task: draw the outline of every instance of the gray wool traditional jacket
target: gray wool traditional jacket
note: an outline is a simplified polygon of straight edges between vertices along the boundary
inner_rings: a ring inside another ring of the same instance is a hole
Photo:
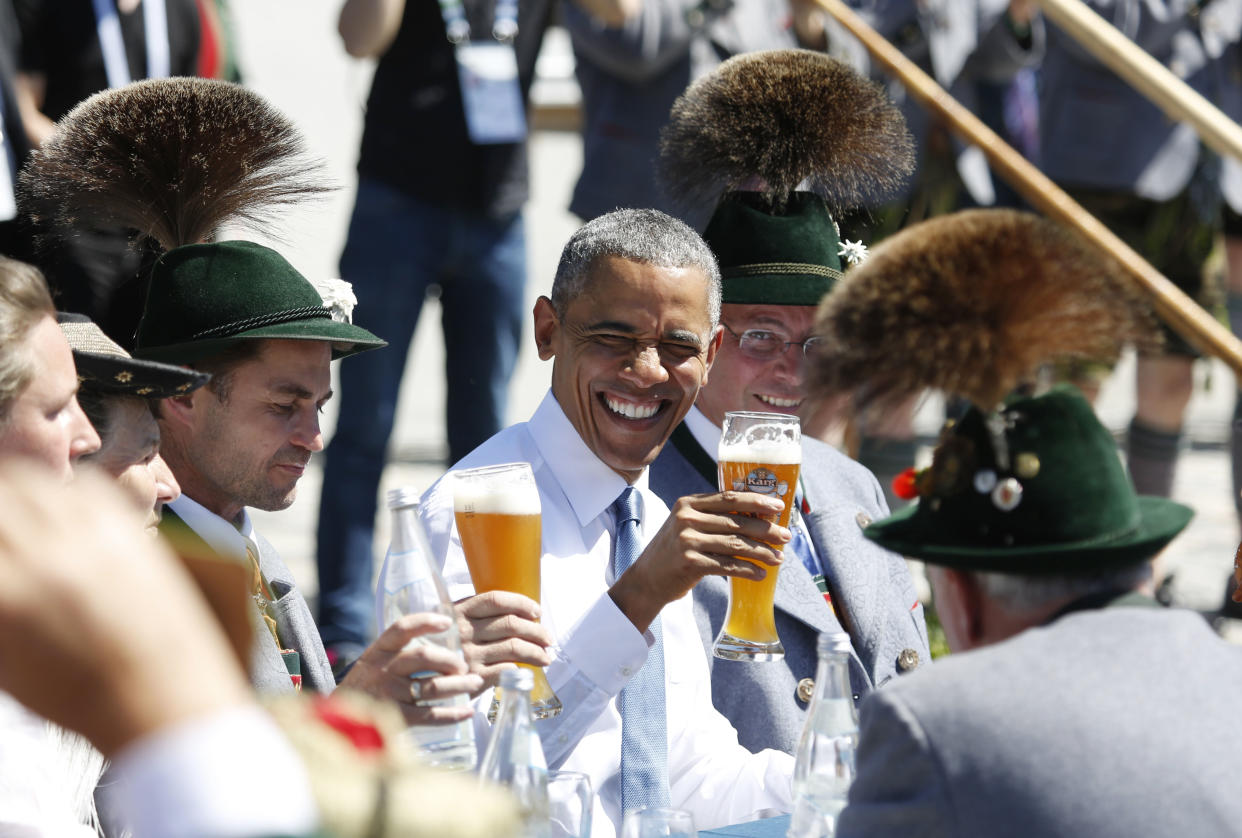
[[[830,579],[834,600],[847,612],[855,654],[851,664],[851,683],[860,698],[898,673],[898,658],[911,649],[923,664],[930,661],[924,616],[905,560],[865,539],[861,524],[887,516],[888,510],[875,477],[864,467],[820,441],[804,438],[802,472],[810,512],[803,516],[807,530]],[[845,630],[816,586],[809,571],[795,557],[787,557],[781,568],[776,595],[776,625],[786,656],[781,663],[753,663],[710,658],[713,703],[736,727],[741,744],[753,751],[767,748],[795,751],[808,702],[810,684],[798,685],[814,677],[817,661],[816,645],[818,633]],[[671,507],[681,496],[717,491],[714,458],[706,454],[683,423],[649,468],[649,487]],[[694,589],[694,611],[708,656],[727,612],[728,582],[722,577],[706,577]]]
[[[269,542],[256,532],[254,536],[259,550],[260,569],[276,598],[274,609],[278,632],[285,644],[299,652],[303,690],[327,693],[333,691],[336,685],[318,630],[307,604],[286,565]],[[276,642],[263,624],[257,606],[250,609],[254,628],[248,673],[252,684],[260,694],[292,691],[293,684]],[[193,539],[206,551],[217,552],[166,505],[159,527],[161,534],[167,537],[174,530]]]
[[[984,836],[1126,838],[1237,836],[1242,829],[1242,804],[1234,768],[1242,747],[1236,704],[1242,692],[1242,649],[1219,639],[1197,613],[1151,607],[1112,607],[1075,612],[998,644],[949,657],[868,697],[862,704],[858,774],[837,827],[837,838]]]

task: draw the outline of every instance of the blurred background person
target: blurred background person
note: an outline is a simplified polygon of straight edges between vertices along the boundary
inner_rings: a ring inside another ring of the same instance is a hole
[[[78,103],[97,92],[146,78],[195,75],[198,67],[200,36],[198,5],[192,0],[14,0],[20,40],[16,92],[29,145],[38,149],[55,130],[55,123]],[[60,309],[87,314],[121,345],[130,349],[145,293],[145,279],[156,254],[148,247],[131,245],[132,231],[81,228],[69,235],[42,240],[34,258],[47,276]]]
[[[895,0],[854,0],[849,4],[875,29],[961,103],[1026,154],[1036,151],[1031,142],[1036,108],[1030,74],[1044,54],[1045,31],[1035,5],[1027,0],[970,0],[966,2]],[[901,84],[873,65],[870,56],[861,43],[832,20],[827,24],[829,52],[879,81],[899,105],[915,140],[917,160],[914,175],[896,199],[852,213],[841,219],[843,237],[872,246],[909,225],[968,206],[1013,205],[1017,197],[994,179],[980,150],[963,145],[928,107],[912,98]],[[893,494],[892,479],[914,462],[917,446],[913,428],[918,399],[914,398],[882,414],[859,416],[846,444],[860,461],[875,473],[890,506],[897,509],[907,502]],[[833,439],[833,426],[843,421],[835,406],[809,400],[802,414],[810,434]]]
[[[20,40],[15,13],[9,0],[0,0],[0,255],[27,261],[32,257],[29,232],[19,219],[15,189],[17,174],[29,151],[29,145],[21,117],[15,90],[16,70],[20,47]]]
[[[820,16],[811,0],[626,0],[634,7],[623,22],[607,21],[567,2],[563,7],[565,24],[571,34],[582,101],[583,166],[569,208],[585,221],[617,208],[656,208],[679,216],[701,230],[713,207],[681,207],[658,186],[655,171],[661,128],[666,124],[672,104],[691,82],[712,70],[728,57],[751,51],[794,47],[823,48],[824,34]]]
[[[1046,174],[1182,290],[1205,306],[1219,301],[1219,280],[1207,272],[1208,259],[1223,227],[1220,158],[1204,149],[1191,126],[1169,120],[1160,109],[1055,27],[1049,33],[1040,94],[1041,156]],[[1242,33],[1242,3],[1231,0],[1204,5],[1188,0],[1176,0],[1157,10],[1137,0],[1088,3],[1095,11],[1210,101],[1220,102],[1231,81],[1223,53]],[[1166,327],[1164,348],[1140,353],[1137,366],[1136,407],[1126,436],[1128,470],[1139,494],[1170,496],[1182,441],[1184,414],[1193,392],[1193,364],[1199,353],[1183,338]]]
[[[326,457],[317,536],[320,631],[338,672],[358,655],[372,636],[373,534],[378,492],[409,348],[426,294],[438,288],[445,342],[447,462],[454,463],[502,428],[524,320],[527,255],[522,209],[528,197],[526,108],[536,60],[552,10],[552,0],[409,0],[349,0],[341,7],[339,30],[349,55],[379,59],[368,100],[358,165],[359,186],[339,271],[358,297],[362,323],[390,341],[390,350],[358,358],[341,369],[340,395],[360,409],[342,411]],[[482,61],[495,61],[504,71],[500,82],[462,86],[460,79]],[[612,0],[580,0],[611,21],[620,18]]]

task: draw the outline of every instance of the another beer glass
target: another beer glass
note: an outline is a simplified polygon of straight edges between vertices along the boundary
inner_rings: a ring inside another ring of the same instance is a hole
[[[466,561],[477,593],[500,590],[518,593],[538,602],[541,594],[541,510],[538,490],[529,464],[522,462],[485,467],[454,472],[454,507],[456,523]],[[562,705],[550,686],[541,667],[520,664],[532,670],[535,678],[530,700],[535,719],[549,718],[560,713]],[[489,719],[494,717],[498,705],[494,699]]]
[[[758,412],[728,412],[725,417],[717,459],[720,489],[756,492],[780,498],[784,503],[784,510],[773,519],[782,526],[788,527],[797,486],[801,459],[800,424],[797,417],[782,414]],[[766,577],[759,581],[730,577],[730,593],[728,609],[721,631],[714,644],[713,652],[716,657],[732,660],[775,661],[783,658],[784,650],[777,633],[774,612],[774,600],[779,568],[762,565],[767,571]]]

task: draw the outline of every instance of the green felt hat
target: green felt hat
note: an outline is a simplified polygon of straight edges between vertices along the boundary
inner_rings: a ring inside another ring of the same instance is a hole
[[[186,363],[223,351],[239,341],[276,338],[332,342],[334,359],[387,345],[384,341],[368,331],[349,323],[347,314],[334,313],[318,290],[275,250],[246,240],[180,246],[165,253],[154,266],[145,308],[136,337],[135,357]]]
[[[1038,397],[1015,400],[997,412],[986,414],[975,407],[943,433],[932,466],[915,477],[919,502],[865,528],[866,536],[887,549],[935,564],[962,569],[1026,575],[1092,573],[1149,560],[1187,525],[1194,512],[1188,507],[1163,498],[1137,496],[1120,462],[1115,442],[1078,391],[1062,388]]]
[[[813,192],[793,192],[781,209],[774,209],[766,195],[757,192],[731,191],[723,196],[702,235],[718,259],[722,276],[722,298],[724,303],[816,306],[843,275],[842,246],[836,227],[824,200]]]

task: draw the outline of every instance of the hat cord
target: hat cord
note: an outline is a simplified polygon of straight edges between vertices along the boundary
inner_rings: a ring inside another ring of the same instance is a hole
[[[192,335],[189,340],[199,340],[207,338],[226,336],[248,329],[272,324],[323,317],[331,317],[331,309],[323,306],[304,306],[250,317],[234,321],[204,330]]]

